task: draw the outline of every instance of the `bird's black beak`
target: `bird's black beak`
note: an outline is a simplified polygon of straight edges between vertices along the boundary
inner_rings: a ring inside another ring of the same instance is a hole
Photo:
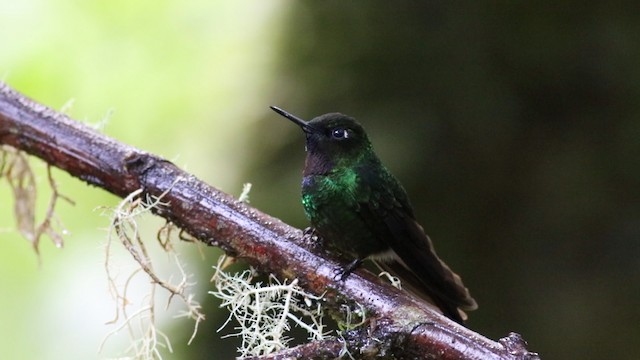
[[[296,124],[301,127],[304,132],[306,133],[310,133],[314,132],[315,128],[308,124],[308,122],[304,121],[304,120],[285,111],[275,106],[270,106],[271,109],[280,115],[288,119]]]

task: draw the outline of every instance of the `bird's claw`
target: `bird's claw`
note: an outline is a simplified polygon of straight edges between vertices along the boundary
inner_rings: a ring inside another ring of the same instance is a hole
[[[313,247],[322,247],[322,243],[323,239],[320,236],[316,229],[311,227],[308,227],[303,230],[303,238],[306,243]]]
[[[303,235],[308,236],[316,236],[317,234],[315,228],[311,227],[306,227],[303,231]]]
[[[339,268],[334,270],[335,275],[334,279],[338,280],[343,281],[362,264],[363,260],[361,259],[356,259],[351,262],[344,268]]]
[[[348,272],[347,269],[340,268],[336,268],[334,271],[334,280],[338,280],[343,281],[349,276],[351,272]]]

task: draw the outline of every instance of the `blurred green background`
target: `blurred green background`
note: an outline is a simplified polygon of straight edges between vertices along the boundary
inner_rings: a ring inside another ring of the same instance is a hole
[[[120,1],[25,0],[0,2],[0,75],[10,86],[57,110],[74,98],[69,116],[94,125],[109,117],[103,132],[125,143],[165,157],[223,191],[238,195],[244,182],[252,182],[251,204],[298,227],[307,226],[298,198],[304,139],[297,129],[267,109],[276,104],[306,119],[336,110],[356,117],[367,129],[380,157],[405,185],[419,218],[442,256],[463,278],[481,307],[470,315],[469,327],[495,340],[516,330],[546,359],[636,359],[640,334],[640,26],[640,13],[618,3],[468,3],[329,1]],[[115,326],[105,324],[115,314],[103,264],[108,220],[96,207],[117,205],[119,199],[56,171],[61,191],[76,200],[76,206],[60,203],[58,215],[70,232],[62,251],[46,240],[41,247],[41,266],[28,243],[16,233],[7,183],[0,179],[0,359],[77,359],[118,357],[127,340],[118,334],[101,354],[96,353],[101,341]],[[197,293],[208,317],[193,345],[186,346],[193,323],[161,315],[162,328],[171,336],[174,352],[164,358],[233,358],[236,342],[214,332],[226,316],[206,293],[217,251],[181,245],[182,256],[198,280]],[[33,160],[40,178],[43,208],[46,201],[44,166]],[[125,253],[118,255],[123,269],[132,266]]]

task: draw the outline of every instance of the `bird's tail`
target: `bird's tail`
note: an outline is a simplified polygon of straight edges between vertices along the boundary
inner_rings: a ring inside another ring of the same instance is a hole
[[[440,297],[431,290],[429,286],[400,260],[396,258],[385,260],[374,260],[374,262],[381,270],[385,271],[401,280],[402,289],[406,290],[434,305],[440,313],[462,325],[467,318],[467,315],[464,310],[470,311],[476,309],[477,305],[474,299],[469,296],[461,303],[453,303],[449,300]],[[460,279],[457,274],[450,272],[455,278]]]

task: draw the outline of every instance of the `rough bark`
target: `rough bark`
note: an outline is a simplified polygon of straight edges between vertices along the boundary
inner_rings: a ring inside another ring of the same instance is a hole
[[[22,150],[91,184],[122,197],[141,188],[144,194],[158,196],[166,192],[163,201],[166,205],[157,208],[156,213],[174,223],[199,240],[211,246],[218,246],[230,254],[243,259],[261,271],[276,274],[282,278],[298,278],[303,287],[317,294],[325,293],[326,306],[336,309],[344,302],[356,302],[365,306],[373,321],[358,331],[346,332],[345,345],[351,354],[360,358],[377,358],[500,359],[536,359],[537,354],[526,351],[524,341],[515,333],[496,342],[455,323],[434,312],[430,306],[399,290],[378,280],[373,274],[363,270],[357,271],[344,281],[334,279],[334,270],[341,265],[317,247],[301,231],[257,210],[210,186],[178,168],[169,161],[116,141],[43,105],[37,103],[14,91],[5,84],[0,83],[0,143]],[[307,358],[332,358],[338,356],[342,348],[333,342],[325,347],[313,343],[265,358]]]

